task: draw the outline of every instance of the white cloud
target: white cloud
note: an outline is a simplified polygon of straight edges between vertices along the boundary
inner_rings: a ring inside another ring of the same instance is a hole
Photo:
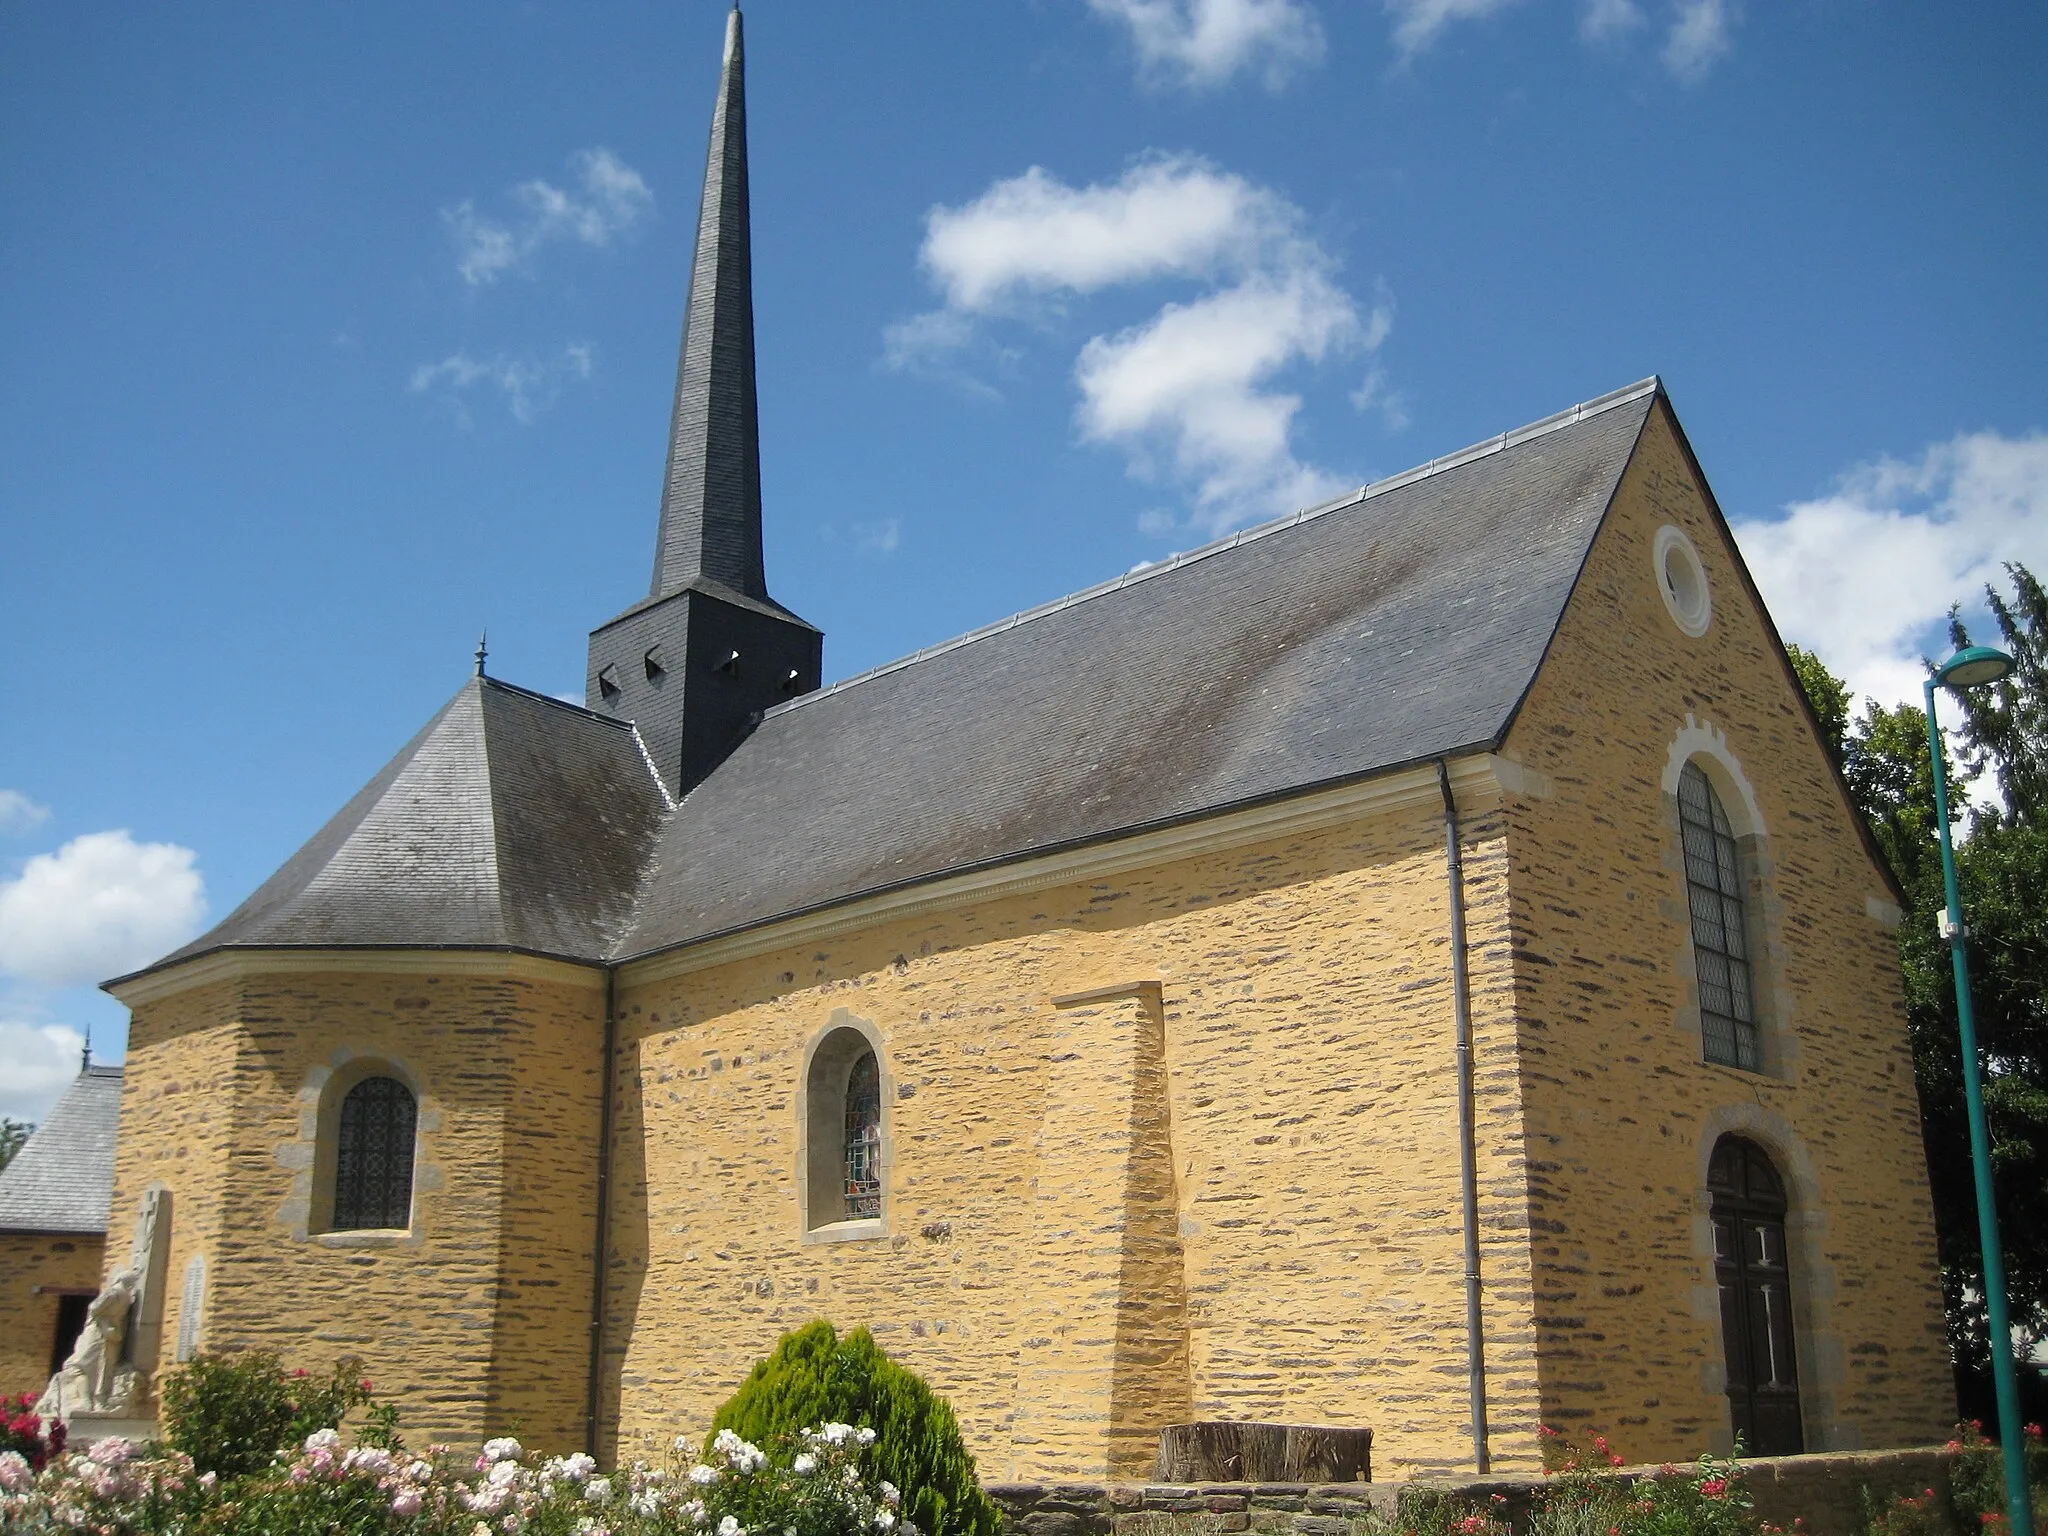
[[[830,523],[821,528],[822,537],[828,544],[850,547],[862,553],[882,555],[893,554],[901,544],[902,520],[896,516],[881,519],[851,523],[844,531]]]
[[[1590,43],[1602,43],[1617,39],[1642,27],[1645,19],[1635,0],[1583,0],[1580,25],[1581,36]]]
[[[35,984],[54,987],[93,983],[143,966],[197,934],[206,912],[204,887],[193,850],[169,843],[138,844],[125,829],[84,834],[63,845],[56,853],[30,857],[18,878],[0,883],[0,968]]]
[[[1377,412],[1388,430],[1397,432],[1405,429],[1410,423],[1406,393],[1391,386],[1383,368],[1375,362],[1350,398],[1354,407],[1363,413]]]
[[[415,366],[407,385],[412,393],[437,394],[446,400],[466,426],[471,421],[466,395],[477,385],[496,390],[515,419],[523,424],[530,423],[557,399],[565,382],[590,378],[593,368],[593,351],[588,345],[574,344],[565,347],[557,358],[540,360],[500,356],[481,361],[461,351],[439,361]]]
[[[1663,52],[1664,62],[1673,74],[1686,83],[1698,82],[1732,48],[1733,0],[1676,0],[1673,20]]]
[[[1393,38],[1402,60],[1406,61],[1426,50],[1452,22],[1486,17],[1510,5],[1514,0],[1383,0],[1394,23]]]
[[[996,311],[1021,296],[1066,290],[1081,293],[1154,277],[1204,277],[1224,266],[1243,267],[1277,244],[1297,241],[1298,211],[1283,198],[1193,156],[1154,156],[1139,160],[1116,183],[1071,187],[1038,166],[994,186],[960,208],[932,208],[919,260],[955,312]]]
[[[47,822],[51,814],[49,808],[35,802],[22,792],[11,789],[0,789],[0,835],[21,835],[35,830]]]
[[[489,285],[505,272],[521,267],[540,247],[561,240],[597,247],[607,246],[617,236],[629,231],[653,206],[653,195],[641,175],[603,147],[576,152],[568,162],[576,174],[575,190],[566,190],[538,178],[515,187],[513,195],[524,215],[508,223],[481,216],[470,199],[442,211],[442,218],[456,245],[458,274],[471,286]]]
[[[62,1092],[79,1073],[84,1036],[66,1025],[0,1021],[0,1116],[39,1123]]]
[[[2048,573],[2048,433],[2014,437],[1982,431],[1928,447],[1915,461],[1883,459],[1850,471],[1829,496],[1790,505],[1781,519],[1741,523],[1734,529],[1757,583],[1785,637],[1812,649],[1861,696],[1889,704],[1918,697],[1924,675],[1920,658],[1944,648],[1943,619],[1952,603],[1978,609],[1985,584],[2004,585],[2003,561],[2018,561]]]
[[[986,319],[1045,311],[1065,298],[1163,280],[1201,284],[1205,293],[1158,309],[1148,319],[1088,341],[1077,356],[1078,424],[1084,440],[1120,447],[1138,476],[1171,478],[1188,488],[1194,506],[1188,526],[1213,534],[1245,521],[1291,510],[1329,495],[1341,479],[1297,460],[1291,446],[1301,398],[1271,387],[1284,369],[1378,348],[1392,327],[1392,302],[1383,291],[1368,316],[1336,280],[1336,263],[1305,231],[1303,213],[1282,195],[1191,156],[1152,156],[1139,160],[1114,182],[1072,187],[1038,166],[996,184],[964,206],[931,210],[920,261],[946,307],[890,328],[885,343],[891,367],[934,366],[974,343]],[[1182,525],[1153,509],[1146,528],[1159,533]]]
[[[1156,444],[1177,478],[1194,486],[1195,522],[1213,534],[1250,517],[1276,514],[1328,498],[1345,484],[1338,477],[1296,461],[1289,445],[1300,396],[1261,389],[1277,371],[1297,360],[1315,361],[1358,340],[1362,330],[1355,306],[1323,273],[1309,268],[1276,276],[1259,275],[1185,305],[1170,304],[1151,320],[1110,337],[1096,337],[1084,347],[1075,370],[1082,394],[1080,417],[1084,437],[1133,449],[1139,473],[1153,473],[1152,450]]]
[[[1143,79],[1201,89],[1226,82],[1242,70],[1257,70],[1269,88],[1278,89],[1297,67],[1317,64],[1324,54],[1324,39],[1316,11],[1301,0],[1088,0],[1095,14],[1129,28]]]
[[[1739,0],[1669,0],[1670,22],[1660,54],[1665,67],[1676,77],[1687,84],[1699,82],[1732,49],[1734,28],[1739,14]],[[1484,19],[1510,7],[1516,0],[1382,0],[1393,25],[1392,37],[1401,63],[1408,63],[1431,47],[1456,22]],[[1591,45],[1614,44],[1647,24],[1640,0],[1578,0],[1580,38]]]

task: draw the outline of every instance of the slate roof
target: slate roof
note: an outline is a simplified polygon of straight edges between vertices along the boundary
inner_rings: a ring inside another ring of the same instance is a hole
[[[1197,817],[1500,742],[1538,667],[1660,387],[1654,378],[1366,488],[1355,496],[1235,536],[773,708],[740,747],[673,810],[629,726],[489,678],[472,681],[338,816],[225,921],[150,970],[224,946],[505,948],[591,961],[628,959],[908,883]]]
[[[1654,378],[1366,490],[1350,500],[1265,526],[779,707],[680,806],[662,835],[636,918],[615,954],[632,957],[926,878],[1154,827],[1499,742],[1534,675],[1659,388]]]
[[[757,392],[751,284],[750,201],[746,134],[743,23],[737,6],[728,14],[720,84],[712,121],[684,333],[673,405],[669,450],[651,595],[659,599],[701,576],[760,601],[769,600],[763,562]]]
[[[119,1066],[89,1066],[71,1084],[14,1159],[0,1173],[0,1232],[102,1235],[106,1230],[114,1176],[114,1161],[123,1071]]]
[[[158,965],[228,946],[470,947],[584,958],[606,954],[627,925],[635,890],[668,801],[631,726],[494,679],[470,680],[418,735],[302,849],[220,924]]]

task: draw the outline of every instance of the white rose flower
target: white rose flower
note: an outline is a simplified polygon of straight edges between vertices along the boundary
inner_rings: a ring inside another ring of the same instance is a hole
[[[792,1464],[793,1471],[799,1475],[808,1475],[815,1471],[817,1466],[817,1458],[809,1452],[798,1453]]]
[[[707,1464],[699,1463],[690,1469],[689,1476],[691,1483],[701,1486],[708,1486],[716,1482],[719,1474],[715,1468]]]
[[[856,1431],[856,1437],[860,1445],[864,1447],[872,1445],[876,1438],[876,1433],[872,1428],[862,1427]]]
[[[722,1518],[717,1528],[717,1536],[743,1536],[743,1529],[737,1519],[733,1516],[728,1514]]]
[[[515,1437],[501,1437],[486,1441],[483,1447],[483,1455],[489,1461],[495,1463],[517,1458],[522,1455],[522,1447]]]
[[[878,1531],[887,1532],[896,1524],[896,1516],[886,1509],[876,1511],[873,1517],[873,1523]]]
[[[610,1479],[601,1477],[591,1478],[584,1490],[584,1497],[588,1502],[600,1506],[610,1501],[613,1494],[613,1485]]]

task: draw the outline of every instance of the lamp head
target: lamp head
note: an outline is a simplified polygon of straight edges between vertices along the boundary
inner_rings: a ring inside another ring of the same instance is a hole
[[[1969,688],[1993,683],[2007,676],[2015,667],[2013,659],[2004,652],[1988,646],[1970,646],[1958,651],[1936,670],[1935,680],[1953,688]]]

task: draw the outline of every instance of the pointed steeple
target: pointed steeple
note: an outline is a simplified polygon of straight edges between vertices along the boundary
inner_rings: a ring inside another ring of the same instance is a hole
[[[714,113],[674,407],[652,593],[591,634],[585,699],[593,711],[637,725],[644,746],[673,795],[681,796],[716,768],[774,705],[819,686],[822,674],[822,634],[768,596],[764,572],[750,249],[742,20],[736,5],[727,23],[721,83]]]
[[[651,596],[661,597],[703,577],[758,600],[767,600],[762,550],[759,442],[752,301],[742,15],[736,4],[727,22],[721,83],[712,122],[685,329],[674,399],[670,444]]]

